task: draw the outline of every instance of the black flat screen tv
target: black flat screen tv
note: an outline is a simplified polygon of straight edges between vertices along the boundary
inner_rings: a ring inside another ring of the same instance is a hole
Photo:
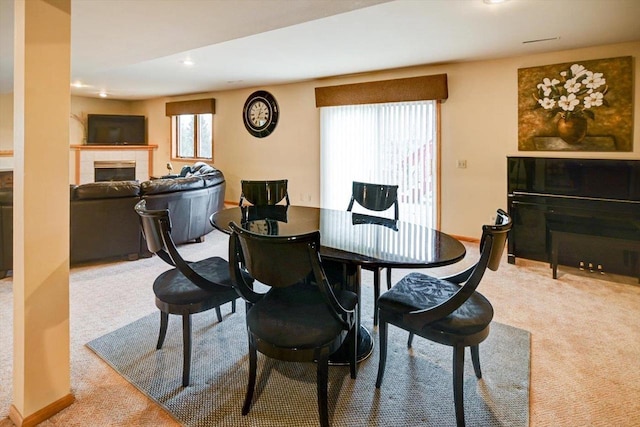
[[[88,134],[87,137],[87,144],[96,145],[146,145],[146,123],[145,116],[135,115],[114,115],[88,114],[87,119]]]

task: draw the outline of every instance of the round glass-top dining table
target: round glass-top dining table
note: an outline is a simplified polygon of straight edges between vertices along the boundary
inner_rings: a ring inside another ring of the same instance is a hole
[[[321,241],[320,255],[323,261],[338,262],[344,267],[344,279],[348,287],[360,295],[360,277],[361,267],[422,268],[438,267],[455,263],[463,259],[466,253],[465,246],[455,238],[445,233],[416,224],[345,211],[299,206],[274,205],[276,206],[259,206],[237,207],[221,210],[211,215],[210,220],[213,226],[226,233],[230,233],[229,223],[233,222],[250,231],[268,235],[291,236],[319,230]],[[360,325],[360,337],[358,345],[358,361],[368,357],[373,350],[373,340],[367,329]]]

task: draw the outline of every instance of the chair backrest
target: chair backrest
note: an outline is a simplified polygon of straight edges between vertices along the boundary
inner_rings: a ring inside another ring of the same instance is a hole
[[[490,235],[492,236],[491,247],[491,252],[488,260],[487,267],[493,271],[497,271],[502,257],[508,234],[512,226],[512,219],[506,212],[501,209],[497,209],[496,221],[494,225],[483,225],[483,235],[481,239],[480,248],[481,254],[485,243],[485,236]]]
[[[373,211],[384,211],[395,205],[394,214],[394,219],[398,220],[399,214],[398,199],[397,195],[398,185],[389,185],[358,182],[354,181],[353,183],[351,199],[348,206],[347,211],[351,211],[355,201],[366,209]]]
[[[146,200],[141,200],[135,206],[135,210],[140,217],[142,231],[146,241],[149,251],[157,255],[168,264],[175,267],[194,284],[203,289],[210,290],[220,290],[229,289],[228,285],[213,282],[196,273],[190,266],[188,261],[184,260],[178,251],[176,246],[171,236],[171,221],[168,209],[156,210],[148,210],[146,207]]]
[[[171,265],[175,265],[168,254],[163,234],[163,230],[168,230],[170,240],[171,222],[168,210],[147,210],[145,200],[140,200],[135,206],[135,211],[140,217],[141,228],[149,251],[160,256],[165,261]]]
[[[241,180],[241,189],[242,193],[239,202],[239,206],[243,206],[243,202],[245,201],[252,205],[274,205],[284,200],[285,200],[287,206],[290,204],[287,187],[288,187],[288,180],[285,179],[281,180]]]
[[[319,247],[320,235],[318,231],[296,236],[269,236],[252,232],[240,227],[232,222],[230,226],[240,246],[243,264],[250,276],[262,283],[272,287],[287,287],[300,282],[307,278],[313,271],[313,263],[318,261],[317,251]]]
[[[273,288],[284,288],[303,283],[315,283],[324,300],[331,309],[332,314],[346,329],[355,315],[355,311],[345,309],[338,301],[328,281],[321,264],[319,252],[320,244],[320,233],[316,231],[302,235],[290,236],[271,236],[254,233],[242,228],[232,221],[229,225],[232,231],[229,243],[229,256],[231,280],[238,293],[249,303],[257,303],[264,295],[254,291],[245,280],[244,269],[253,279]]]
[[[455,275],[441,278],[456,283],[463,283],[459,290],[448,299],[436,306],[419,312],[408,313],[406,320],[412,316],[420,317],[420,322],[428,322],[443,318],[461,306],[476,290],[487,268],[496,271],[500,263],[508,233],[512,226],[512,219],[504,210],[498,209],[495,224],[482,226],[482,236],[480,244],[480,257],[477,263],[471,266],[464,271]]]
[[[242,219],[244,221],[251,221],[265,219],[270,219],[286,223],[288,220],[288,211],[289,207],[285,205],[257,205],[253,206],[241,207]]]

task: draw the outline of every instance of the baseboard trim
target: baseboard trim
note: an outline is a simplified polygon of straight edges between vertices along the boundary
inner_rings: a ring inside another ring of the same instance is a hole
[[[18,427],[32,427],[46,420],[71,405],[75,400],[74,394],[69,394],[50,404],[30,415],[24,418],[17,408],[13,404],[10,406],[9,417],[12,422]]]
[[[452,235],[451,236],[458,240],[473,243],[478,243],[481,241],[477,238],[468,237],[464,236]]]

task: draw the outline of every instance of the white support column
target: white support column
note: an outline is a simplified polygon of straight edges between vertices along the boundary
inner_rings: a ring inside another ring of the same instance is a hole
[[[70,101],[71,0],[15,0],[14,81],[14,256],[13,264],[14,326],[13,404],[10,409],[10,418],[17,426],[30,426],[41,422],[72,403],[74,399],[70,389],[69,273],[69,199],[68,144]]]

